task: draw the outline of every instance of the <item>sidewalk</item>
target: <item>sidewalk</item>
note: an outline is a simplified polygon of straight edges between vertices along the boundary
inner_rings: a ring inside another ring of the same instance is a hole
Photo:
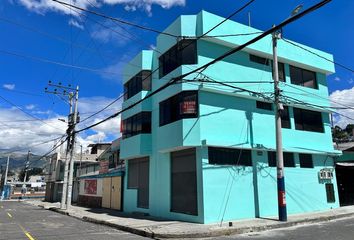
[[[288,222],[280,222],[275,219],[267,218],[236,221],[232,222],[232,226],[229,226],[229,222],[224,222],[221,227],[220,224],[200,224],[166,220],[150,217],[144,217],[131,215],[108,209],[94,209],[74,206],[68,211],[59,209],[59,203],[52,203],[37,201],[26,201],[25,203],[41,207],[77,218],[86,221],[110,226],[121,230],[148,237],[155,238],[196,238],[213,237],[251,232],[256,232],[273,229],[288,227],[296,225],[320,222],[352,216],[354,216],[354,206],[342,207],[337,209],[313,213],[292,215],[288,217]]]

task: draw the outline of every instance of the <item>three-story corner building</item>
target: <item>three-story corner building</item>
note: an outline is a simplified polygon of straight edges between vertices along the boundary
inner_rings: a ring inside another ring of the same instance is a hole
[[[211,66],[200,74],[192,74],[183,80],[204,80],[178,82],[153,95],[122,114],[121,158],[126,160],[126,180],[124,184],[124,212],[142,212],[155,216],[171,219],[203,223],[208,223],[248,218],[277,216],[277,194],[275,144],[275,129],[272,75],[272,40],[269,36]],[[282,120],[287,209],[289,214],[322,210],[339,207],[336,179],[330,176],[319,175],[321,169],[333,174],[333,156],[341,153],[333,149],[329,115],[321,106],[329,106],[326,76],[334,72],[334,65],[280,39],[278,45],[279,70],[284,108]],[[164,31],[182,37],[177,39],[166,35],[158,35],[155,51],[142,51],[124,69],[125,100],[122,107],[129,107],[174,78],[205,64],[233,48],[253,38],[258,30],[233,21],[226,22],[200,39],[194,40],[224,19],[204,11],[196,15],[181,16]],[[327,58],[332,59],[330,54],[301,45],[301,46]],[[243,35],[233,36],[221,36],[234,33]]]

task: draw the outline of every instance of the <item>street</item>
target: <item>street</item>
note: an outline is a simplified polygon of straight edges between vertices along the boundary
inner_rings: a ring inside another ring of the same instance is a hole
[[[255,233],[249,233],[235,236],[219,237],[215,239],[232,240],[230,239],[239,240],[258,240],[262,239],[269,240],[312,240],[326,239],[335,240],[354,240],[354,217],[353,217],[321,223],[298,226],[287,228],[267,231]]]
[[[3,240],[19,240],[24,239],[28,240],[57,239],[63,239],[67,240],[72,239],[78,240],[83,239],[107,240],[114,239],[145,239],[145,238],[132,234],[124,232],[111,228],[86,222],[64,215],[25,204],[20,202],[0,202],[0,239]]]

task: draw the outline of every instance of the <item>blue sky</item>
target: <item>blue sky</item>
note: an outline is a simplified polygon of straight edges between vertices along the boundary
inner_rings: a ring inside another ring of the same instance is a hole
[[[65,129],[65,124],[55,120],[67,114],[68,106],[58,98],[44,93],[48,80],[65,84],[80,85],[81,111],[84,117],[100,108],[122,93],[121,77],[120,73],[122,66],[141,50],[155,45],[156,34],[126,26],[127,29],[132,35],[128,38],[121,35],[129,35],[108,20],[89,15],[89,19],[66,8],[61,7],[50,0],[2,0],[0,4],[0,36],[1,42],[0,51],[7,51],[95,69],[101,72],[94,72],[74,69],[12,56],[0,52],[0,95],[19,106],[24,110],[41,119],[48,119],[49,124],[61,129]],[[354,33],[353,22],[354,2],[335,0],[319,10],[284,28],[284,37],[333,54],[336,61],[353,69],[352,55],[354,51],[353,39]],[[71,0],[80,6],[156,29],[162,30],[181,14],[197,14],[201,9],[226,17],[235,9],[243,5],[246,1],[225,0],[221,1],[161,0]],[[0,99],[0,119],[2,123],[0,133],[0,149],[12,149],[57,136],[61,131],[49,126],[42,127],[43,122],[9,122],[14,119],[21,120],[30,118]],[[253,27],[264,30],[288,17],[293,8],[303,2],[294,0],[278,1],[255,1],[250,7],[233,18],[233,20],[247,24],[249,19],[247,13],[251,11],[251,22]],[[348,104],[353,103],[354,87],[354,73],[336,66],[336,73],[328,77],[329,92],[335,92],[337,98]],[[117,119],[110,123],[80,136],[80,141],[84,144],[89,142],[110,140],[118,135],[119,120]],[[111,109],[91,120],[96,121],[120,108],[119,103]],[[305,9],[318,1],[306,1]],[[104,28],[100,24],[113,28],[118,34]],[[33,31],[27,30],[17,24],[24,25]],[[95,9],[90,3],[100,6]],[[74,42],[72,49],[70,45],[70,41]],[[19,93],[20,90],[31,94]],[[352,111],[347,113],[354,117]],[[37,150],[42,151],[46,146]]]

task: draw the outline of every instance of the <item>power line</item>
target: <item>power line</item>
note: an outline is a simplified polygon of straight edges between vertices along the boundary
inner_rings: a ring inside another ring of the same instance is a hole
[[[103,18],[109,19],[113,21],[117,22],[131,26],[148,31],[154,32],[160,34],[176,38],[180,36],[178,36],[170,33],[160,31],[152,28],[139,25],[135,23],[129,22],[125,20],[120,19],[105,15],[101,13],[94,11],[86,9],[64,2],[56,0],[51,0],[65,6],[68,6],[75,9],[92,14]]]
[[[245,33],[233,34],[229,34],[213,35],[209,35],[201,37],[202,38],[216,38],[231,37],[246,36],[259,34],[263,33],[262,31],[258,31],[258,32]]]
[[[132,108],[145,100],[158,93],[166,88],[184,78],[189,75],[196,72],[203,71],[209,66],[239,51],[240,51],[249,45],[254,43],[268,35],[297,20],[307,14],[321,7],[332,0],[324,0],[298,14],[287,19],[281,23],[264,32],[260,35],[239,46],[234,48],[226,53],[207,63],[202,66],[195,69],[187,73],[183,74],[178,77],[172,78],[171,80],[154,91],[146,95],[145,98],[139,100],[129,106],[110,116],[100,121],[89,126],[76,131],[78,133],[86,130],[101,124],[106,121],[113,118],[126,111]],[[259,92],[255,92],[256,94],[260,94]]]
[[[119,75],[118,73],[100,70],[101,69],[95,69],[83,66],[73,65],[55,61],[47,59],[34,56],[26,55],[23,54],[0,49],[0,53],[8,55],[10,55],[22,58],[29,59],[41,62],[58,65],[60,66],[78,69],[89,71],[97,73],[102,73],[106,74]]]
[[[47,123],[41,119],[23,110],[23,109],[12,102],[8,100],[7,99],[0,95],[0,98],[4,100],[2,101],[4,101],[8,103],[13,106],[19,110],[32,118],[42,122],[43,123],[53,128],[57,129],[62,130]]]
[[[344,64],[339,63],[327,58],[304,47],[293,42],[283,38],[280,38],[284,41],[290,44],[299,48],[312,54],[317,56],[318,57],[330,62],[343,68],[353,73],[354,73],[354,70],[350,68],[343,65]]]
[[[196,39],[196,41],[205,36],[213,30],[218,27],[226,21],[240,12],[252,3],[255,0],[250,0],[244,5],[240,8],[235,11],[228,17],[224,19],[219,23],[215,26],[200,36],[199,35]],[[152,71],[149,75],[142,79],[142,81],[150,77],[152,77],[153,74],[161,68],[161,66],[159,66],[159,67]],[[189,43],[181,49],[178,50],[181,51],[182,51],[192,43]],[[122,96],[119,97],[119,98],[115,100],[112,103],[108,104],[111,105],[115,102],[119,100]],[[161,54],[163,54],[162,53],[155,49],[152,49],[155,51]],[[124,27],[123,29],[127,31]],[[92,5],[88,0],[87,1]],[[106,108],[107,107],[103,108],[106,109]],[[87,119],[86,117],[85,121]],[[92,114],[95,115],[97,114]]]

